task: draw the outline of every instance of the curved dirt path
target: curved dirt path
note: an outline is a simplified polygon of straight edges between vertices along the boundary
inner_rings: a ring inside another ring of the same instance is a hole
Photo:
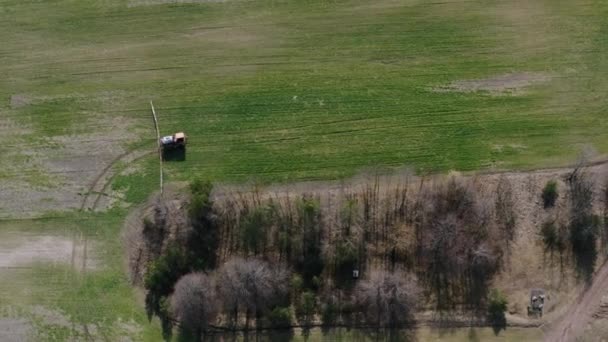
[[[604,263],[594,276],[591,286],[585,288],[584,292],[580,294],[578,299],[574,305],[563,317],[552,324],[549,331],[545,334],[544,341],[558,342],[575,341],[582,333],[585,327],[592,318],[593,314],[600,308],[602,298],[608,286],[608,261]]]
[[[146,156],[155,152],[155,150],[133,150],[135,151],[126,152],[118,156],[108,164],[94,180],[85,195],[81,205],[80,210],[96,210],[102,196],[108,195],[105,192],[111,181],[115,175],[113,168],[118,162],[123,162],[127,165],[132,163]]]

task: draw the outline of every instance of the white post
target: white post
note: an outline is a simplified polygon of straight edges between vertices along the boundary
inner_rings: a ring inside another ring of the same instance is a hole
[[[160,134],[157,117],[155,111],[152,101],[150,101],[151,110],[153,115],[157,137],[157,142],[159,155],[160,175],[160,191],[162,197],[163,191],[163,167],[162,148],[160,142]]]

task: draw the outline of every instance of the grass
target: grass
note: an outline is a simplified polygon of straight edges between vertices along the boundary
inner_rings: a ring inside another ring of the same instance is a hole
[[[73,123],[98,120],[102,116],[122,116],[149,124],[148,99],[155,99],[163,133],[184,130],[191,136],[187,162],[168,166],[176,179],[186,179],[198,174],[217,180],[259,179],[265,181],[345,177],[371,166],[397,167],[406,165],[422,171],[471,170],[482,168],[515,168],[563,164],[574,160],[582,146],[591,145],[604,154],[608,149],[608,143],[602,135],[607,127],[603,119],[608,81],[599,76],[608,70],[604,56],[607,50],[602,2],[589,0],[573,2],[540,1],[533,5],[521,0],[511,4],[446,2],[435,6],[415,1],[401,3],[385,0],[371,6],[364,1],[269,1],[140,6],[128,8],[124,2],[60,1],[52,3],[5,1],[1,12],[4,66],[9,78],[0,88],[5,99],[16,93],[40,99],[21,108],[4,108],[9,118],[34,127],[34,134],[57,135],[79,130]],[[458,80],[490,77],[512,72],[541,72],[552,76],[552,80],[529,88],[521,95],[493,96],[486,93],[437,93],[431,89]],[[88,130],[109,129],[98,122]]]
[[[30,154],[47,153],[50,142],[84,139],[94,133],[96,140],[117,129],[124,133],[111,143],[132,147],[156,145],[147,101],[154,100],[163,135],[184,129],[190,137],[186,161],[166,163],[168,180],[186,180],[199,176],[215,181],[257,180],[267,182],[348,177],[367,167],[393,168],[407,166],[422,172],[550,166],[573,162],[581,149],[591,144],[601,155],[608,152],[606,113],[608,82],[608,24],[603,0],[557,1],[553,0],[496,2],[487,0],[468,2],[452,0],[433,4],[424,1],[286,0],[233,1],[129,7],[136,1],[57,0],[53,2],[0,0],[0,132],[5,140],[0,146],[0,181],[22,180],[40,188],[61,179],[61,174],[48,175]],[[136,337],[153,341],[160,336],[157,325],[149,326],[123,272],[119,230],[127,211],[117,210],[103,215],[60,213],[61,217],[30,221],[0,221],[0,234],[11,230],[68,236],[81,231],[99,244],[105,268],[83,275],[61,266],[38,265],[31,269],[3,271],[0,307],[26,308],[35,303],[59,309],[77,322],[98,322],[109,337],[120,336],[117,319],[131,319],[144,329]],[[511,94],[437,92],[433,89],[457,81],[532,71],[550,76],[550,80]],[[116,178],[112,188],[125,193],[127,202],[138,203],[157,187],[157,163],[152,157],[141,161],[142,171]],[[47,339],[64,339],[75,331],[40,323]],[[18,105],[10,100],[15,94],[21,99]],[[124,118],[124,126],[109,121]]]

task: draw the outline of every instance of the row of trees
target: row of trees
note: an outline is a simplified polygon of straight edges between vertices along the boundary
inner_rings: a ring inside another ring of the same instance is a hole
[[[144,284],[148,292],[147,301],[149,312],[160,317],[168,333],[175,322],[187,331],[197,336],[207,330],[220,327],[228,329],[248,328],[253,320],[255,326],[289,326],[294,316],[303,326],[319,319],[327,324],[345,323],[389,327],[404,326],[412,321],[418,297],[428,298],[440,312],[465,309],[475,313],[486,313],[489,282],[499,268],[517,227],[511,183],[502,178],[492,196],[486,195],[474,180],[453,177],[445,181],[429,181],[422,179],[418,185],[406,181],[387,189],[381,187],[378,179],[361,187],[327,195],[291,194],[276,196],[254,192],[227,194],[213,202],[211,183],[197,181],[191,184],[191,198],[186,217],[188,227],[182,237],[171,244],[154,242],[161,251],[147,269]],[[144,233],[150,236],[173,236],[163,227],[165,218],[161,214],[145,224]],[[420,291],[413,275],[418,279],[425,291]],[[353,271],[358,271],[363,278],[357,281]],[[266,261],[283,266],[270,268]],[[375,261],[375,271],[369,265],[370,259]]]
[[[502,256],[515,234],[516,220],[512,187],[506,178],[501,178],[493,197],[483,196],[474,181],[453,177],[446,181],[424,181],[415,185],[406,180],[389,190],[382,189],[378,180],[364,185],[359,189],[345,189],[338,197],[334,194],[323,195],[293,194],[265,196],[256,191],[230,194],[217,207],[216,217],[222,236],[221,254],[227,256],[238,254],[275,258],[286,262],[302,275],[307,288],[318,288],[321,278],[332,286],[345,289],[353,285],[353,270],[365,271],[368,259],[381,260],[388,270],[404,268],[418,274],[433,290],[438,308],[444,310],[453,309],[456,303],[465,303],[483,308],[487,282],[498,269]]]
[[[289,281],[291,274],[284,265],[271,265],[259,259],[233,258],[215,271],[208,274],[197,272],[184,275],[176,283],[171,297],[169,313],[184,335],[199,339],[207,333],[221,329],[249,329],[253,318],[256,329],[267,327],[287,328],[292,326],[293,315],[291,303],[295,309],[295,315],[305,326],[311,324],[322,306],[323,323],[335,323],[335,317],[328,316],[339,313],[336,307],[330,308],[332,303],[318,304],[319,299],[313,292],[307,291],[300,293],[297,284]],[[419,299],[420,291],[413,276],[400,272],[372,271],[368,277],[357,284],[351,297],[347,299],[350,312],[359,324],[380,327],[405,327],[413,322]],[[239,322],[244,321],[243,325],[239,328]]]

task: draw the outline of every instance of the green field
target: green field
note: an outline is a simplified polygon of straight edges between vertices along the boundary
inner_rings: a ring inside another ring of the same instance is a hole
[[[30,144],[44,144],[44,137],[110,129],[103,118],[114,116],[132,119],[135,126],[151,125],[148,100],[155,100],[164,134],[184,129],[191,137],[187,161],[171,168],[171,175],[185,179],[197,173],[211,179],[234,180],[257,178],[270,181],[348,176],[367,167],[411,167],[421,170],[472,170],[482,168],[510,168],[564,164],[573,160],[582,146],[590,145],[600,152],[608,152],[605,120],[608,61],[606,8],[601,1],[486,1],[429,3],[425,1],[234,1],[142,6],[145,1],[76,1],[28,2],[3,0],[0,7],[1,66],[3,81],[0,86],[2,116],[34,129],[23,138]],[[453,82],[523,72],[544,74],[551,78],[517,93],[495,94],[484,92],[436,92],[436,88]],[[31,104],[11,108],[9,99],[16,94],[32,99]],[[154,145],[152,132],[139,135]]]
[[[153,0],[66,0],[42,1],[0,0],[0,187],[16,181],[35,189],[54,189],[60,193],[79,167],[90,173],[77,190],[64,188],[66,193],[82,191],[104,164],[88,164],[105,150],[154,148],[156,143],[148,101],[153,99],[164,135],[182,129],[190,136],[186,161],[165,163],[168,180],[187,180],[199,176],[215,181],[248,181],[279,182],[347,177],[370,168],[412,168],[422,173],[453,170],[508,169],[565,165],[574,161],[582,149],[596,150],[599,155],[608,153],[606,110],[608,106],[608,6],[601,0],[426,1],[422,0],[243,0],[172,2]],[[127,210],[123,208],[100,214],[65,212],[56,208],[40,220],[0,220],[0,240],[19,235],[88,236],[101,266],[84,274],[64,265],[41,262],[27,268],[0,269],[0,317],[25,317],[35,322],[35,340],[83,339],[83,327],[96,326],[94,336],[112,341],[126,333],[136,339],[157,340],[161,333],[157,323],[148,324],[136,290],[130,288],[124,270],[119,232]],[[112,188],[125,194],[126,203],[137,204],[157,188],[158,161],[152,156],[137,163],[133,172],[113,178]],[[81,162],[66,170],[48,167],[65,162],[58,153],[82,148]],[[58,323],[31,308],[36,305],[60,311],[73,326]],[[0,196],[0,208],[11,207],[5,197]],[[22,207],[25,214],[31,209],[24,198]],[[483,85],[476,91],[468,88],[472,84]]]

